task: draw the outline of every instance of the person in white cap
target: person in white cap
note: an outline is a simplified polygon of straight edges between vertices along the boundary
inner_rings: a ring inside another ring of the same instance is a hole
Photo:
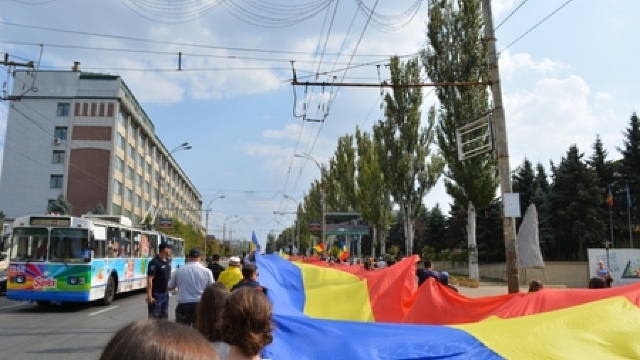
[[[234,256],[229,259],[229,264],[228,268],[221,272],[217,281],[225,285],[226,288],[230,290],[238,283],[243,280],[243,276],[240,269],[241,261],[239,257]]]

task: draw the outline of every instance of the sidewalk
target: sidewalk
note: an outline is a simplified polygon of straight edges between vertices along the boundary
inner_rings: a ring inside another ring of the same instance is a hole
[[[466,296],[475,298],[489,296],[503,295],[508,294],[508,290],[506,285],[483,285],[482,282],[478,288],[471,288],[464,286],[456,286],[460,293]],[[520,292],[524,293],[528,292],[528,286],[520,286]]]

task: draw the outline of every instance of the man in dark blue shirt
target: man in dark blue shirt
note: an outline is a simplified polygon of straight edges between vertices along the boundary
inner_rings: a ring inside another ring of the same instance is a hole
[[[171,245],[163,241],[159,246],[159,254],[149,262],[147,273],[147,294],[146,301],[148,305],[148,317],[156,319],[168,319],[168,310],[169,300],[168,283],[171,277],[171,266],[169,262],[169,257],[171,253]]]
[[[242,269],[243,280],[242,280],[232,287],[231,291],[244,287],[249,287],[254,289],[258,291],[262,291],[266,296],[267,289],[261,286],[257,280],[258,274],[256,265],[252,264],[245,264]]]
[[[424,268],[422,269],[417,269],[416,271],[416,275],[418,278],[418,286],[421,286],[429,277],[436,279],[436,281],[440,281],[440,277],[438,272],[433,270],[432,267],[432,262],[429,258],[424,261]]]

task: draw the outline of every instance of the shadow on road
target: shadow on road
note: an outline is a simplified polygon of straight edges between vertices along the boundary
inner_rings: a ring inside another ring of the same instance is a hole
[[[30,354],[28,353],[35,354],[67,354],[86,353],[90,353],[103,350],[104,346],[85,346],[83,347],[73,347],[57,348],[53,348],[38,350],[26,351],[25,353]]]
[[[31,303],[27,302],[22,302],[26,306],[8,308],[0,310],[0,314],[4,313],[23,314],[50,313],[74,313],[81,312],[88,309],[95,309],[106,308],[98,300],[90,303],[82,303],[68,302],[57,304],[53,302],[47,305],[40,305],[35,302]],[[143,293],[143,291],[136,291],[116,295],[115,299],[112,305],[117,305],[121,301],[134,297]],[[12,301],[11,303],[19,304],[20,302]]]

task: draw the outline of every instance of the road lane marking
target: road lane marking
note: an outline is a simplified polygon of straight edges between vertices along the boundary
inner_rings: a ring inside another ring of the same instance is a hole
[[[111,307],[96,311],[89,314],[87,315],[89,316],[93,316],[112,310],[118,308],[118,306],[111,306]]]
[[[21,303],[20,304],[16,304],[8,305],[0,307],[0,310],[10,308],[19,306],[23,306],[27,304]]]

